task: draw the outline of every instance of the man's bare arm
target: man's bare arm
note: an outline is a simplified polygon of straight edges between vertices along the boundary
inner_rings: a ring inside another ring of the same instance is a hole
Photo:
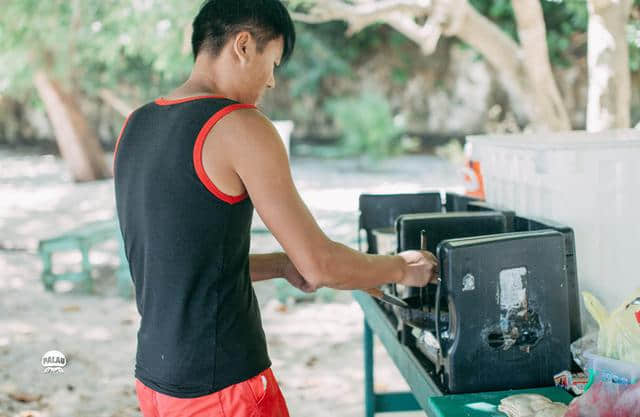
[[[293,286],[305,292],[314,292],[317,288],[315,285],[307,281],[292,263],[286,253],[280,252],[279,253],[263,254],[254,254],[250,255],[250,270],[251,278],[253,282],[277,278],[284,278]]]
[[[295,267],[314,287],[326,286],[341,289],[364,289],[391,282],[399,282],[416,286],[424,285],[435,276],[437,263],[431,254],[416,252],[390,256],[364,254],[339,243],[331,241],[322,231],[300,197],[292,179],[284,145],[273,125],[258,110],[242,109],[229,114],[216,125],[210,134],[224,152],[232,169],[240,178],[261,218],[279,242]]]
[[[253,282],[261,281],[280,277],[284,278],[285,263],[289,261],[284,253],[280,252],[281,253],[257,254],[251,254],[249,258],[250,266],[250,275]]]

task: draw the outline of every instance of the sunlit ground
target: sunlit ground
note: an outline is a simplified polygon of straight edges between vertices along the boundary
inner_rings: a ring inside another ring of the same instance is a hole
[[[0,417],[139,416],[133,382],[133,369],[138,315],[134,301],[118,298],[114,273],[118,263],[117,245],[112,241],[96,247],[91,254],[94,271],[94,294],[86,295],[69,283],[58,283],[55,294],[45,292],[40,280],[41,263],[36,251],[39,240],[91,221],[112,218],[114,214],[113,186],[110,180],[84,184],[72,184],[61,161],[50,156],[28,156],[0,150],[0,318]],[[276,301],[274,282],[267,282],[254,285],[262,307],[262,315],[274,371],[280,382],[292,415],[305,417],[326,416],[328,408],[335,417],[363,416],[362,313],[347,292],[338,293],[334,303],[306,302],[284,307]],[[459,189],[460,181],[457,169],[446,162],[432,157],[414,156],[395,159],[380,164],[375,171],[359,172],[352,161],[300,159],[292,161],[292,172],[300,192],[326,233],[332,238],[355,247],[356,241],[358,195],[362,192],[410,192],[444,188]],[[404,382],[380,345],[376,349],[376,390],[406,390]],[[44,374],[40,363],[43,353],[53,349],[62,351],[69,361],[64,374]],[[280,248],[256,216],[252,246],[253,252],[267,252]],[[54,272],[78,269],[80,255],[72,252],[54,257]]]

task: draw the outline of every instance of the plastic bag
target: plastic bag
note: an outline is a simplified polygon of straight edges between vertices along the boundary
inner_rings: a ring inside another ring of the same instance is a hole
[[[582,293],[584,302],[586,308],[594,318],[599,326],[599,330],[597,338],[597,346],[596,353],[602,356],[640,364],[640,323],[637,317],[640,313],[640,289],[633,296],[610,314],[607,311],[601,303],[591,294],[587,292]]]
[[[590,332],[572,343],[571,342],[570,348],[573,358],[576,364],[582,369],[586,371],[587,369],[587,360],[584,356],[586,352],[597,352],[597,346],[598,332]]]
[[[563,417],[640,417],[640,383],[633,385],[628,385],[616,384],[600,381],[595,383],[581,396],[576,398],[570,403],[569,408]]]
[[[636,303],[640,294],[640,290],[634,296],[613,312],[609,314],[601,303],[590,293],[583,292],[584,305],[597,322],[600,328],[597,333],[591,333],[574,342],[571,346],[574,359],[583,369],[589,373],[590,379],[583,395],[574,399],[571,403],[565,417],[640,417],[640,333],[640,303]]]

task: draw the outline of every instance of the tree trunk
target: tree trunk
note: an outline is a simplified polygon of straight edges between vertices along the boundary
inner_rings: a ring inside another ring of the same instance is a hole
[[[456,10],[460,15],[456,24],[445,33],[449,36],[456,36],[481,54],[493,68],[499,76],[497,78],[508,94],[515,114],[521,119],[530,119],[533,123],[534,105],[528,93],[528,77],[524,68],[519,45],[496,25],[480,13],[465,0]]]
[[[555,81],[551,67],[546,38],[546,27],[540,0],[514,0],[512,3],[517,24],[517,29],[521,47],[523,63],[528,75],[528,92],[533,102],[533,122],[541,130],[550,130],[555,131],[571,129],[570,121],[564,104]]]
[[[628,48],[626,36],[626,25],[630,10],[631,0],[588,0],[589,15],[588,34],[588,64],[589,78],[587,112],[587,131],[601,131],[614,128],[628,128],[630,124],[630,103],[631,97],[630,74],[628,59]]]
[[[91,128],[85,116],[81,111],[77,102],[72,95],[65,92],[57,82],[49,78],[47,74],[41,71],[36,74],[34,79],[36,88],[45,106],[47,114],[51,122],[61,154],[68,166],[75,181],[91,181],[105,178],[110,175],[97,135]]]

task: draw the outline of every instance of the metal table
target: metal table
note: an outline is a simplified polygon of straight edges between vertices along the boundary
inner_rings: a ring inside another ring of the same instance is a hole
[[[429,417],[456,416],[505,416],[496,410],[501,398],[511,395],[523,393],[534,393],[546,396],[553,401],[568,403],[572,398],[566,391],[555,387],[549,387],[520,390],[452,395],[444,395],[433,380],[429,370],[433,366],[399,341],[396,330],[379,304],[369,295],[361,291],[352,291],[353,297],[360,305],[364,313],[364,343],[365,389],[365,417],[374,417],[374,413],[423,410]],[[411,389],[409,392],[398,392],[378,393],[374,392],[373,373],[374,368],[373,345],[373,333],[378,336],[383,345]]]

